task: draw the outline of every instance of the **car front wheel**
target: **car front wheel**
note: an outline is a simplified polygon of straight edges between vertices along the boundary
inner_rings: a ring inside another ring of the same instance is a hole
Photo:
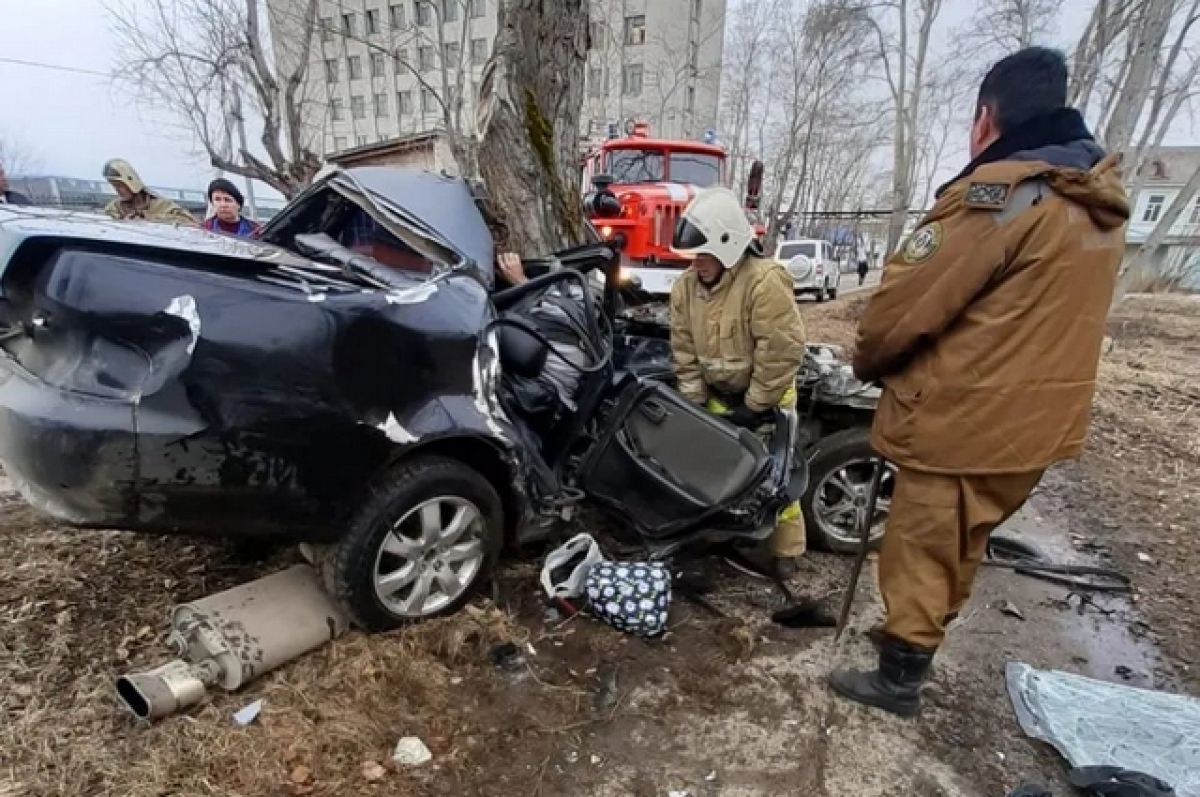
[[[501,546],[503,530],[501,502],[494,488],[482,475],[454,459],[420,456],[391,468],[371,486],[367,498],[342,539],[322,552],[318,564],[327,590],[343,606],[355,624],[366,631],[379,631],[458,611],[487,581]]]
[[[867,499],[877,457],[870,444],[870,432],[868,427],[854,427],[821,438],[806,454],[809,460],[809,482],[801,503],[806,522],[807,538],[812,547],[839,553],[853,553],[859,549],[861,537],[859,518],[866,508]],[[876,548],[882,540],[895,482],[895,468],[889,463],[882,480],[869,535],[869,545]]]

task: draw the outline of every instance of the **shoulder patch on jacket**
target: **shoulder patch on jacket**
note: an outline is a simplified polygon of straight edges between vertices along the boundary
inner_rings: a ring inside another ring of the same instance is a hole
[[[1007,203],[1011,186],[1007,183],[979,182],[970,182],[963,200],[966,207],[999,210],[1004,208]]]
[[[940,222],[934,222],[922,226],[913,232],[905,243],[902,252],[902,258],[906,263],[918,264],[927,260],[940,248],[943,238],[943,229]]]

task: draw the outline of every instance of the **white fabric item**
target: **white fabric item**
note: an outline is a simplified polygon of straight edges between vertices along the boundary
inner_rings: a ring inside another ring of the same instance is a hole
[[[546,558],[541,571],[541,584],[548,597],[578,598],[583,594],[590,569],[595,564],[605,560],[598,544],[590,534],[580,533],[549,553]],[[579,561],[565,578],[561,578],[556,582],[552,575],[553,571],[578,557]]]

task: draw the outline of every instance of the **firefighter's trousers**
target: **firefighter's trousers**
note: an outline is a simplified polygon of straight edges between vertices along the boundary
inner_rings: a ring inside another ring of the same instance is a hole
[[[770,539],[770,548],[773,556],[779,558],[802,556],[806,551],[806,529],[801,507],[798,501],[794,501],[778,513],[775,528]],[[795,413],[797,398],[795,388],[788,388],[778,406],[786,412]],[[719,398],[710,398],[706,403],[706,409],[714,414],[723,415],[729,412],[729,406]],[[775,431],[773,422],[755,430],[758,435],[769,446]]]
[[[887,611],[884,632],[920,648],[934,649],[942,642],[948,617],[955,614],[965,605],[992,531],[1021,507],[1042,476],[1042,471],[1011,474],[950,476],[926,473],[900,467],[897,475],[879,562],[879,584]]]

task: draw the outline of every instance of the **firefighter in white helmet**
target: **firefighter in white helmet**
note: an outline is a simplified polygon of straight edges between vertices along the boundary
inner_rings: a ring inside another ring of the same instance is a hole
[[[761,257],[761,249],[738,198],[729,189],[717,187],[700,191],[686,209],[677,226],[672,247],[675,252],[692,258],[692,266],[675,282],[671,295],[671,343],[679,391],[691,400],[741,426],[769,435],[773,407],[794,410],[796,402],[795,380],[804,356],[805,330],[794,300],[792,279],[781,265]],[[797,559],[805,552],[805,527],[798,502],[781,511],[770,545],[778,574],[786,578],[794,573]]]

